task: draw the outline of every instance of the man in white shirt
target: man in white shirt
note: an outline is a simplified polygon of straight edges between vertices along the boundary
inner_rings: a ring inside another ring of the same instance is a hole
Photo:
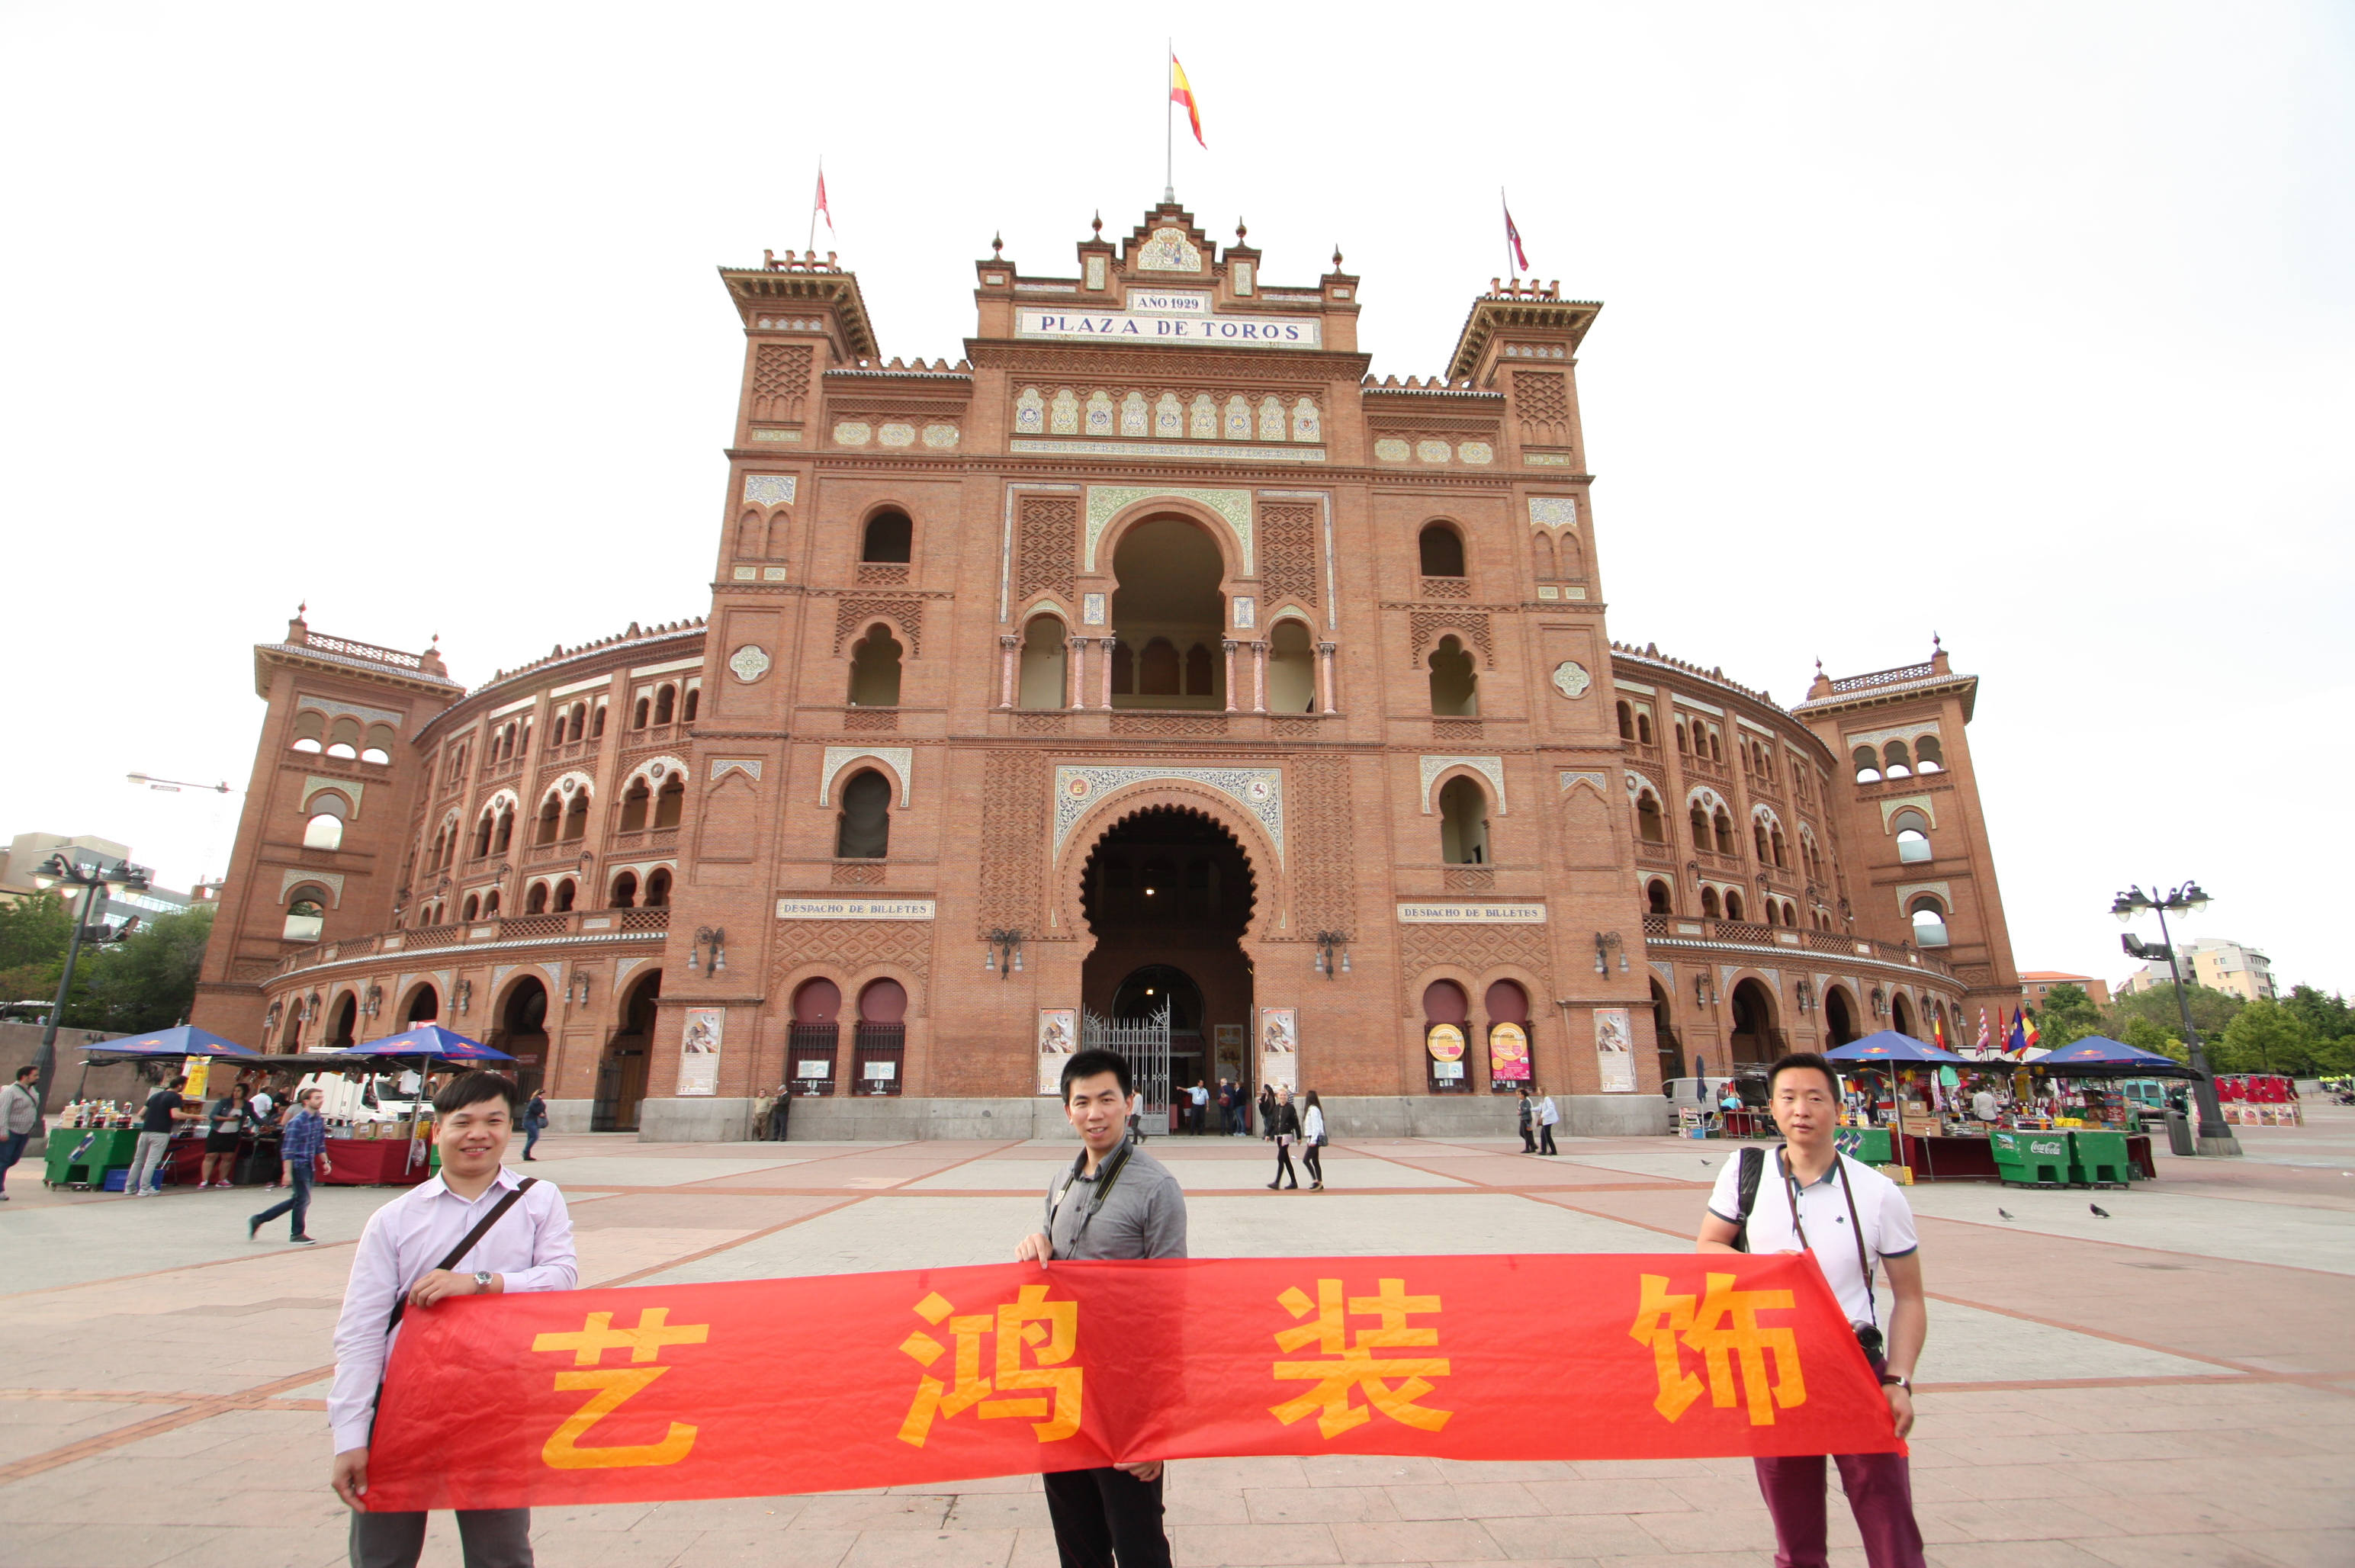
[[[1972,1102],[1975,1117],[1983,1123],[1992,1123],[1997,1120],[1999,1110],[1998,1099],[1990,1087],[1983,1083],[1975,1094]]]
[[[336,1333],[336,1366],[327,1406],[336,1451],[330,1484],[353,1511],[349,1560],[355,1568],[414,1568],[424,1542],[425,1512],[365,1512],[369,1443],[378,1392],[398,1328],[389,1327],[398,1303],[405,1311],[426,1310],[454,1296],[574,1289],[578,1279],[572,1230],[565,1202],[553,1184],[535,1180],[528,1186],[501,1162],[518,1115],[521,1095],[512,1079],[472,1071],[453,1080],[433,1096],[442,1173],[377,1211],[359,1241]],[[532,1568],[528,1509],[459,1510],[458,1524],[466,1568]],[[507,1207],[459,1256],[451,1256],[503,1203]]]
[[[1911,1379],[1926,1336],[1926,1312],[1914,1220],[1902,1191],[1885,1177],[1835,1149],[1839,1093],[1834,1066],[1817,1053],[1785,1054],[1769,1070],[1768,1091],[1773,1115],[1787,1143],[1771,1153],[1754,1146],[1721,1166],[1696,1244],[1700,1253],[1812,1253],[1877,1371],[1899,1437],[1914,1424]],[[1835,1456],[1870,1568],[1922,1568],[1925,1558],[1913,1508],[1907,1456],[1892,1453]],[[1825,1456],[1756,1458],[1753,1462],[1779,1539],[1776,1563],[1794,1568],[1821,1568],[1827,1562]],[[1884,1349],[1871,1278],[1875,1266],[1885,1270],[1893,1296]],[[1750,1203],[1742,1203],[1741,1168],[1755,1154],[1758,1175]]]
[[[1538,1090],[1539,1098],[1536,1115],[1539,1129],[1540,1142],[1539,1154],[1548,1156],[1558,1155],[1553,1130],[1560,1122],[1561,1116],[1555,1102],[1550,1093]]]

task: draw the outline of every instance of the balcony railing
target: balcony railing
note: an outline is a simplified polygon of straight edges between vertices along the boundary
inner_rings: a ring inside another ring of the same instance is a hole
[[[661,908],[578,910],[559,913],[524,914],[409,929],[398,929],[305,946],[283,956],[277,966],[280,975],[384,953],[415,953],[435,948],[507,942],[570,940],[581,937],[604,938],[618,935],[653,935],[666,932],[671,910]]]
[[[1649,914],[1643,915],[1643,928],[1646,938],[1692,941],[1733,945],[1790,948],[1848,958],[1862,958],[1922,969],[1950,978],[1955,975],[1950,962],[1904,944],[1895,944],[1831,933],[1705,917]]]
[[[1937,674],[1934,662],[1893,668],[1833,680],[1831,684],[1836,695],[1926,679]]]

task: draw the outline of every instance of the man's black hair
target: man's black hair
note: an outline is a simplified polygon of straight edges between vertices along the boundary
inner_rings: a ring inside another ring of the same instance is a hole
[[[1060,1077],[1062,1096],[1067,1105],[1073,1082],[1110,1072],[1115,1075],[1123,1099],[1128,1099],[1133,1094],[1131,1065],[1123,1055],[1115,1051],[1099,1049],[1088,1049],[1075,1053],[1064,1063]]]
[[[1782,1072],[1792,1070],[1810,1070],[1821,1072],[1826,1077],[1828,1092],[1836,1096],[1838,1093],[1838,1072],[1836,1065],[1820,1053],[1810,1051],[1788,1052],[1776,1060],[1767,1072],[1767,1093],[1770,1099],[1774,1093],[1775,1082]]]
[[[37,1073],[38,1070],[37,1063],[27,1063],[16,1070],[15,1076],[16,1080],[20,1082],[27,1077]]]
[[[467,1106],[495,1099],[506,1101],[512,1121],[520,1111],[520,1090],[514,1080],[503,1074],[476,1070],[461,1072],[433,1094],[432,1104],[438,1114],[447,1115]]]
[[[186,1085],[188,1081],[187,1074],[180,1073],[173,1076],[169,1082],[169,1087],[176,1090]]]

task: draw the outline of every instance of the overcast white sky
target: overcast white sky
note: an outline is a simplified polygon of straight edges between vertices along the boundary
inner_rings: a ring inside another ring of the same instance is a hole
[[[1217,236],[1245,216],[1272,284],[1313,279],[1338,242],[1364,280],[1362,336],[1379,374],[1433,374],[1502,256],[1496,191],[1507,185],[1537,273],[1605,305],[1581,370],[1612,630],[1796,701],[1818,656],[1836,675],[1919,660],[1935,630],[1983,686],[1972,737],[2019,965],[2123,975],[2108,900],[2127,880],[2199,877],[2218,901],[2200,928],[2267,949],[2282,979],[2355,990],[2349,915],[2350,548],[2355,461],[2355,6],[2134,4],[1793,5],[1257,7],[1177,42],[1201,101],[1210,151],[1178,147],[1178,193]],[[9,149],[0,276],[0,511],[10,592],[12,765],[0,784],[0,831],[93,832],[126,841],[174,887],[225,862],[235,802],[128,785],[126,772],[244,784],[259,718],[249,655],[305,598],[318,630],[414,649],[437,632],[460,678],[706,605],[741,337],[711,269],[805,242],[813,167],[825,155],[843,262],[858,271],[887,355],[956,357],[972,321],[970,266],[996,230],[1027,270],[1066,271],[1092,211],[1124,232],[1162,187],[1161,23],[976,7],[842,8],[805,21],[792,5],[0,4],[0,143]]]

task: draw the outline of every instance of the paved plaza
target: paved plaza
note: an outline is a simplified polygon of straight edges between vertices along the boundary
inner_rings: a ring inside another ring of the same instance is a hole
[[[1921,1524],[1940,1568],[2093,1568],[2103,1563],[2345,1568],[2355,1544],[2355,1113],[2324,1110],[2304,1129],[2243,1129],[2244,1161],[2160,1160],[2160,1181],[2125,1192],[2089,1194],[1965,1185],[1914,1188],[1932,1311],[1913,1459]],[[355,1236],[387,1190],[325,1189],[311,1212],[315,1248],[244,1239],[255,1193],[175,1191],[156,1200],[43,1191],[33,1161],[17,1167],[0,1224],[0,1563],[16,1568],[271,1567],[342,1563],[346,1517],[329,1492],[324,1405],[332,1328]],[[650,1145],[612,1135],[544,1138],[536,1172],[563,1187],[577,1223],[582,1285],[719,1280],[1003,1261],[1037,1211],[1037,1194],[1069,1144]],[[1173,1464],[1167,1502],[1178,1565],[1529,1563],[1727,1568],[1770,1564],[1772,1536],[1747,1461],[1452,1463],[1415,1459],[1268,1457]],[[1566,1140],[1557,1160],[1520,1156],[1517,1141],[1355,1141],[1327,1150],[1328,1191],[1269,1193],[1266,1145],[1215,1136],[1152,1142],[1188,1190],[1194,1256],[1686,1250],[1725,1145],[1662,1139]],[[802,1568],[1050,1568],[1056,1559],[1038,1478],[1025,1477],[940,1488],[539,1510],[535,1540],[548,1568],[756,1563]],[[1577,1419],[1575,1390],[1531,1386],[1530,1419]],[[1852,1528],[1835,1503],[1835,1563],[1861,1563]],[[435,1523],[425,1561],[458,1563],[446,1518]]]

